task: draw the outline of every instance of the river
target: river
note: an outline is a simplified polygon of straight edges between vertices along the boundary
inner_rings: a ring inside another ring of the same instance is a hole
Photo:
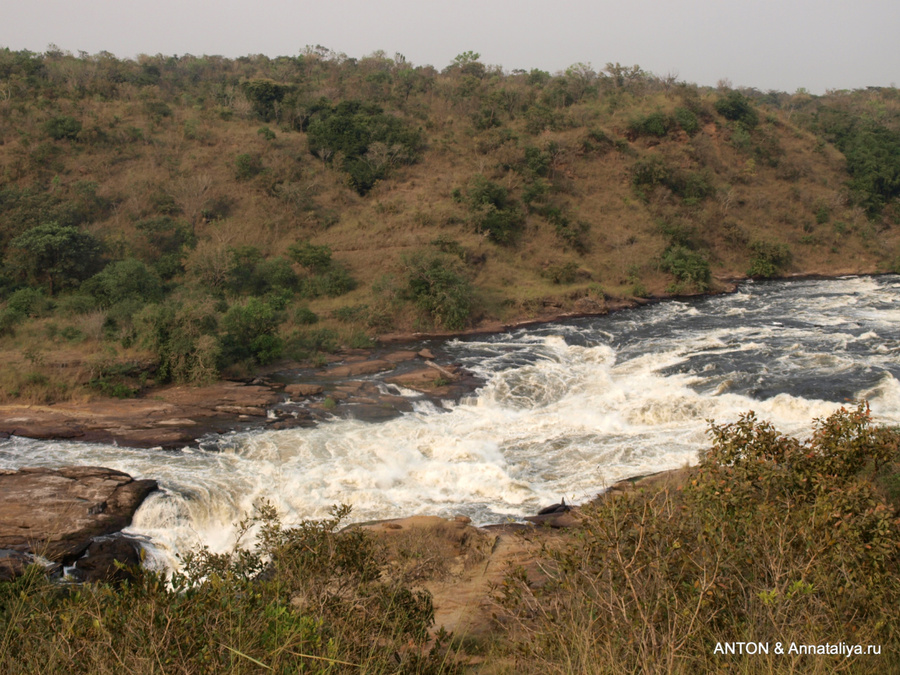
[[[331,504],[350,503],[354,521],[417,514],[468,515],[478,524],[516,519],[564,496],[570,502],[586,501],[618,479],[696,463],[699,449],[708,444],[708,421],[729,422],[750,409],[785,432],[807,435],[812,419],[825,417],[849,400],[866,398],[878,422],[900,425],[900,276],[888,276],[744,284],[736,294],[661,303],[598,317],[543,325],[501,334],[431,343],[428,347],[484,377],[485,385],[464,400],[439,406],[417,399],[414,411],[381,423],[339,418],[312,428],[227,434],[182,451],[138,450],[105,445],[12,438],[0,443],[0,468],[78,464],[105,466],[159,481],[162,489],[143,504],[127,532],[149,540],[152,557],[161,565],[174,564],[176,554],[201,543],[220,551],[233,544],[234,526],[260,498],[272,501],[288,523],[326,515]]]

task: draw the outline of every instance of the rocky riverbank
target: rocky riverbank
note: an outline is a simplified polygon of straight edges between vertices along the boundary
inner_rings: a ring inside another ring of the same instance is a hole
[[[133,576],[142,559],[139,543],[118,533],[128,525],[145,497],[158,487],[154,480],[135,480],[122,472],[96,467],[66,467],[58,469],[28,469],[0,472],[0,581],[15,579],[33,562],[50,561],[48,573],[59,574],[63,564],[72,566],[71,575],[82,581],[116,581]],[[495,605],[494,593],[511,569],[517,568],[537,583],[544,577],[538,562],[543,549],[566,544],[569,530],[577,530],[582,524],[581,506],[566,507],[525,519],[525,523],[509,523],[475,527],[467,517],[414,516],[349,526],[363,529],[386,545],[390,574],[412,578],[432,595],[435,609],[435,631],[441,628],[460,634],[480,634],[490,629]],[[675,489],[686,479],[684,469],[618,482],[597,499],[629,494],[641,489]]]
[[[205,435],[252,428],[279,429],[311,425],[330,416],[351,416],[376,422],[411,410],[416,396],[437,402],[456,399],[478,386],[481,382],[454,364],[439,361],[431,350],[424,348],[415,350],[347,350],[333,356],[327,365],[282,363],[249,382],[223,381],[201,387],[183,386],[155,387],[132,399],[107,399],[39,405],[8,404],[0,406],[0,434],[42,439],[60,439],[112,443],[130,447],[176,448],[197,444]]]
[[[122,472],[100,467],[63,467],[58,469],[26,468],[16,471],[0,471],[0,580],[12,578],[21,574],[25,566],[39,558],[55,563],[68,565],[76,562],[88,578],[101,567],[111,574],[115,570],[114,559],[134,565],[140,561],[135,544],[124,539],[114,544],[108,538],[130,524],[134,514],[146,497],[158,487],[155,480],[136,480]],[[92,549],[93,555],[82,561],[81,556]],[[51,571],[58,571],[58,567],[50,567]]]

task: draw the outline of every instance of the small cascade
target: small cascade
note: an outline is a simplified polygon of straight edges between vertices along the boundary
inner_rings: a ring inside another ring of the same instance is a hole
[[[157,480],[163,489],[146,500],[128,531],[152,541],[152,557],[159,565],[177,565],[177,554],[199,544],[222,551],[234,544],[235,525],[262,499],[273,503],[288,523],[327,515],[332,504],[351,504],[355,520],[364,520],[416,514],[465,515],[480,523],[518,519],[563,496],[570,502],[585,501],[616,480],[693,463],[707,440],[708,419],[727,423],[750,409],[788,433],[805,434],[812,419],[825,417],[850,399],[866,397],[879,421],[900,424],[900,279],[889,277],[749,284],[733,295],[669,302],[610,315],[530,328],[493,336],[451,340],[441,346],[451,358],[485,379],[483,388],[457,402],[437,405],[393,384],[390,393],[410,398],[409,412],[377,423],[338,418],[307,428],[232,433],[206,440],[202,448],[167,452],[68,442],[52,442],[13,438],[0,442],[0,468],[73,464],[101,465]]]

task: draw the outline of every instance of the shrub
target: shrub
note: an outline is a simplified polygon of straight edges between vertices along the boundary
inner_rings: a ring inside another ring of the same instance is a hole
[[[248,181],[260,174],[263,170],[263,166],[260,157],[256,154],[242,153],[235,156],[234,169],[236,179],[240,181]]]
[[[407,290],[409,296],[420,309],[427,313],[437,326],[453,330],[463,329],[468,323],[472,308],[472,291],[470,283],[462,271],[460,260],[451,257],[430,252],[425,253],[413,259],[404,259]]]
[[[422,141],[420,131],[409,128],[400,118],[385,114],[379,106],[352,101],[343,101],[332,107],[326,103],[318,106],[307,128],[307,135],[310,152],[330,163],[338,153],[342,158],[341,169],[347,173],[350,185],[361,195],[367,194],[378,180],[385,178],[395,165],[412,163],[416,160],[421,149]]]
[[[215,335],[218,327],[218,316],[210,299],[197,301],[171,300],[165,303],[148,305],[133,317],[139,342],[154,352],[158,363],[157,378],[162,381],[202,383],[215,379],[218,375],[218,363],[221,353],[221,346]]]
[[[708,173],[702,172],[694,172],[671,169],[659,155],[652,155],[636,161],[632,168],[632,185],[638,195],[647,200],[651,191],[657,186],[664,186],[680,197],[687,203],[696,203],[709,197],[716,192]]]
[[[628,131],[630,136],[635,138],[641,136],[665,137],[675,125],[675,119],[660,112],[655,112],[645,116],[633,118],[628,125]]]
[[[81,292],[59,296],[56,301],[56,308],[59,313],[65,316],[84,315],[96,310],[97,306],[97,301],[91,296]]]
[[[555,284],[573,284],[577,279],[578,265],[573,262],[569,262],[558,265],[551,265],[544,271],[543,275]]]
[[[307,307],[300,307],[295,310],[293,317],[294,322],[299,325],[312,325],[318,322],[319,318],[314,312]]]
[[[479,173],[471,181],[467,194],[467,199],[477,232],[483,232],[496,243],[505,244],[511,243],[522,227],[524,219],[515,202],[510,198],[507,189],[489,180]]]
[[[280,103],[290,90],[287,86],[278,84],[271,80],[265,79],[253,79],[242,83],[241,88],[244,94],[251,103],[255,114],[265,121],[271,120],[275,115],[276,105]]]
[[[23,288],[12,293],[7,300],[6,306],[6,310],[14,313],[22,317],[35,317],[40,316],[48,312],[51,308],[51,304],[40,290],[31,288]]]
[[[755,254],[751,261],[751,265],[747,273],[751,277],[769,278],[774,277],[785,267],[790,264],[792,257],[791,251],[786,244],[757,241],[752,243],[750,247]]]
[[[292,259],[302,266],[314,273],[322,273],[328,270],[332,264],[332,256],[330,247],[326,245],[317,246],[307,242],[292,244],[289,248],[289,254]]]
[[[758,114],[750,100],[738,91],[731,91],[725,96],[716,101],[715,106],[716,111],[726,119],[739,122],[749,129],[751,129],[757,125],[759,120]]]
[[[554,206],[548,206],[536,210],[552,224],[557,235],[560,239],[579,253],[585,253],[589,247],[586,238],[591,226],[585,221],[577,221],[564,214],[561,208]]]
[[[82,123],[78,120],[69,116],[56,116],[46,121],[43,126],[45,133],[52,138],[56,140],[76,140],[82,129]]]
[[[246,360],[250,360],[263,365],[272,362],[282,354],[283,342],[276,332],[282,318],[281,314],[268,303],[258,298],[252,297],[243,303],[232,306],[222,319],[222,356],[225,364]]]
[[[162,286],[158,275],[137,259],[129,258],[108,265],[100,272],[82,284],[81,291],[94,297],[99,305],[104,308],[127,301],[136,301],[140,304],[159,302],[162,298]]]
[[[226,287],[234,294],[247,294],[261,296],[270,293],[278,293],[283,291],[289,294],[295,290],[299,281],[288,260],[279,257],[263,259],[259,250],[251,245],[237,248],[229,249],[230,258],[226,275]]]
[[[700,455],[700,466],[684,475],[680,487],[643,487],[629,492],[609,493],[585,508],[582,528],[566,547],[548,550],[540,564],[548,578],[529,585],[523,573],[510,573],[500,590],[519,631],[512,634],[523,672],[773,672],[782,669],[789,644],[882,644],[881,656],[839,657],[814,653],[803,657],[801,672],[833,672],[839,659],[848,672],[894,672],[900,664],[894,627],[900,618],[900,583],[898,579],[900,527],[893,504],[886,503],[871,484],[872,469],[897,456],[898,430],[873,428],[865,405],[816,422],[813,436],[804,442],[784,436],[749,413],[732,424],[711,427],[712,447]],[[716,653],[711,647],[727,639],[751,640],[772,646],[773,651],[752,656]],[[786,649],[780,656],[773,648],[779,641]]]
[[[95,273],[100,264],[101,244],[97,239],[73,226],[65,226],[54,223],[46,223],[30,229],[13,240],[10,245],[16,250],[8,257],[16,268],[24,275],[38,282],[43,282],[47,284],[50,296],[64,287],[73,285],[89,277]]]
[[[684,107],[677,107],[674,112],[674,117],[681,129],[691,136],[695,135],[699,131],[700,125],[696,114],[689,109]]]
[[[660,260],[660,268],[665,272],[673,274],[680,283],[689,284],[701,292],[708,290],[711,280],[711,273],[708,260],[700,253],[678,245],[668,247],[663,253]]]
[[[131,582],[117,586],[88,584],[74,588],[47,580],[37,565],[16,581],[0,585],[0,622],[7,630],[0,634],[0,648],[8,674],[41,672],[106,673],[115,671],[144,672],[155,669],[176,673],[306,673],[414,673],[426,675],[455,671],[440,638],[433,648],[427,638],[434,616],[430,595],[380,573],[386,568],[382,548],[359,527],[338,533],[350,508],[337,508],[323,521],[304,521],[291,528],[283,527],[269,504],[260,504],[256,513],[239,527],[245,538],[252,526],[259,536],[250,547],[218,554],[201,547],[184,555],[181,570],[167,579],[159,572],[139,571]]]

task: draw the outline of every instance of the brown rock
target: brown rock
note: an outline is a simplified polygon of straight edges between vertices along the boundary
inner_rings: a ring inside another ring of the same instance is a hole
[[[539,525],[556,529],[565,528],[576,527],[581,525],[582,521],[579,515],[575,510],[570,512],[554,513],[525,517],[524,520]]]
[[[575,301],[574,306],[575,312],[585,314],[606,314],[608,310],[605,300],[591,297],[582,297]]]
[[[285,387],[285,392],[292,397],[305,397],[317,395],[323,393],[323,387],[315,384],[299,384],[290,384]]]
[[[32,561],[29,556],[18,551],[7,549],[0,549],[0,582],[13,580],[24,574],[25,569]]]
[[[433,352],[427,348],[419,351],[417,354],[420,358],[431,360],[436,358]]]
[[[134,581],[137,570],[141,567],[141,548],[139,542],[132,538],[120,536],[95,540],[88,547],[84,557],[77,560],[75,564],[76,574],[82,581],[108,583],[116,583],[124,581]]]
[[[392,363],[398,363],[415,359],[417,357],[417,353],[413,351],[398,351],[387,354],[383,358],[383,359]]]
[[[27,468],[16,472],[0,471],[0,548],[38,554],[55,561],[65,562],[73,560],[86,550],[93,537],[116,532],[130,524],[134,513],[149,493],[158,488],[155,480],[135,480],[127,474],[106,468],[92,467],[64,467],[59,469]]]
[[[240,415],[264,417],[268,414],[265,408],[252,406],[230,405],[220,405],[215,407],[215,412],[231,415]]]
[[[371,374],[391,370],[395,367],[394,363],[381,359],[367,361],[332,367],[321,373],[322,375],[330,377],[347,377]]]

